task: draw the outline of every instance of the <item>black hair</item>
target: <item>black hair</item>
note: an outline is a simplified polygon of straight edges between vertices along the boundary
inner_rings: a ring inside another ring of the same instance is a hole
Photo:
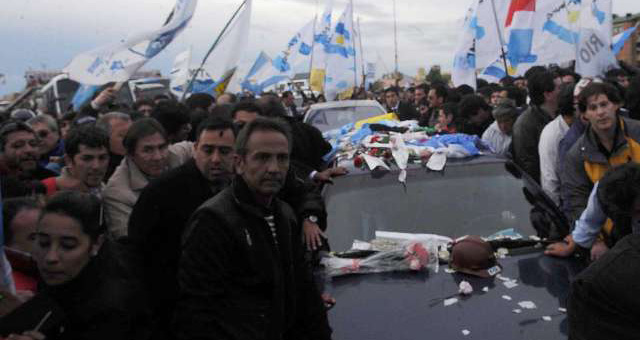
[[[558,97],[558,112],[563,116],[569,117],[575,115],[574,94],[575,84],[571,83],[561,84],[560,91]]]
[[[443,99],[443,102],[446,102],[448,97],[448,91],[447,87],[443,84],[434,84],[429,91],[434,90],[436,96]]]
[[[257,104],[262,108],[262,112],[263,116],[268,117],[286,117],[286,111],[283,105],[280,100],[276,95],[272,94],[263,94],[259,100],[258,98]]]
[[[459,103],[462,97],[455,88],[448,88],[447,93],[448,91],[445,103]]]
[[[543,66],[537,65],[539,66],[534,66],[529,69],[525,72],[524,77],[527,80],[529,80],[533,75],[538,73],[541,72],[548,72],[547,68],[544,66]]]
[[[3,124],[0,128],[0,151],[4,152],[8,135],[13,133],[22,131],[30,133],[35,136],[35,133],[31,126],[20,120],[10,119]]]
[[[568,68],[560,68],[558,71],[558,75],[561,77],[568,76],[572,76],[574,79],[574,83],[576,83],[576,84],[580,81],[581,77],[580,75],[576,73],[572,70]]]
[[[640,119],[640,75],[637,75],[632,78],[626,91],[625,100],[625,105],[629,112],[631,118],[636,119]]]
[[[464,84],[457,87],[456,90],[461,97],[463,97],[470,94],[474,94],[475,93],[474,89],[470,86],[466,84]]]
[[[501,85],[506,87],[507,86],[513,85],[513,84],[515,80],[512,76],[507,75],[499,80],[499,82]]]
[[[173,100],[166,100],[158,103],[154,108],[151,114],[151,117],[157,120],[162,126],[168,137],[169,136],[177,134],[184,125],[190,123],[189,111],[185,105]]]
[[[507,97],[515,102],[515,106],[518,107],[522,107],[526,104],[527,92],[523,89],[514,85],[510,86],[508,86],[503,89],[508,92],[507,93]]]
[[[136,146],[140,139],[159,133],[165,140],[168,144],[168,140],[166,132],[163,127],[156,119],[152,118],[142,118],[132,123],[125,136],[123,140],[123,144],[126,150],[129,155],[133,155],[135,152]]]
[[[460,118],[464,120],[467,120],[476,115],[480,109],[491,111],[491,107],[488,105],[483,97],[479,95],[465,95],[462,99],[458,106]]]
[[[527,78],[528,80],[528,86],[529,94],[531,99],[531,103],[538,106],[544,104],[545,100],[544,94],[548,92],[553,92],[555,89],[555,78],[552,73],[545,69],[535,72]]]
[[[188,98],[185,103],[187,107],[191,110],[198,108],[207,110],[211,105],[215,103],[215,98],[209,94],[205,93],[195,93]]]
[[[91,240],[95,242],[98,238],[106,232],[106,224],[104,220],[104,213],[102,207],[101,201],[94,195],[78,191],[64,191],[54,195],[50,198],[41,212],[40,219],[46,214],[55,213],[64,215],[74,219],[80,223],[83,232],[89,236]]]
[[[255,120],[245,125],[239,133],[235,143],[235,152],[239,155],[246,155],[248,151],[247,146],[249,140],[254,131],[274,131],[283,134],[287,139],[290,152],[292,148],[292,134],[289,125],[281,119],[264,117],[257,117]]]
[[[613,85],[606,83],[598,83],[592,82],[582,90],[579,96],[578,101],[579,110],[582,112],[586,112],[587,108],[588,100],[590,98],[597,95],[604,94],[612,103],[619,104],[621,103],[620,95],[617,89]]]
[[[292,91],[284,91],[283,93],[282,91],[281,98],[283,98],[290,96],[288,95],[293,95]]]
[[[151,106],[152,108],[156,105],[155,104],[152,100],[146,98],[143,98],[139,99],[134,103],[133,108],[136,112],[142,106]]]
[[[235,119],[236,115],[237,112],[242,111],[252,112],[257,113],[260,117],[262,114],[262,109],[253,101],[242,101],[244,102],[240,102],[234,106],[231,112],[232,119]]]
[[[483,88],[490,85],[489,84],[486,80],[485,80],[480,78],[476,80],[476,87],[478,90]]]
[[[206,119],[199,124],[197,128],[196,140],[200,138],[201,134],[205,131],[223,131],[228,129],[231,130],[235,138],[236,134],[235,128],[232,121],[228,119],[219,117],[211,117]]]
[[[399,95],[399,91],[398,87],[392,86],[387,88],[384,91],[385,95],[388,92],[393,92],[397,95]]]
[[[35,199],[24,197],[16,197],[6,199],[8,198],[3,199],[2,206],[2,220],[3,224],[4,240],[5,244],[9,244],[13,242],[13,231],[11,228],[11,223],[17,215],[19,213],[24,210],[39,209],[39,207]]]
[[[453,116],[454,120],[457,118],[459,105],[457,103],[449,102],[443,104],[440,109],[444,112],[446,116],[451,115]]]
[[[96,126],[93,124],[86,124],[74,127],[68,132],[64,145],[66,155],[72,158],[79,153],[80,145],[83,145],[89,148],[99,148],[103,147],[108,150],[109,148],[109,136],[106,130]]]
[[[612,219],[614,226],[611,236],[615,241],[632,232],[632,223],[633,206],[635,202],[640,196],[640,165],[634,162],[630,162],[625,164],[618,166],[607,172],[600,181],[597,192],[597,198],[601,205],[603,210],[608,217]]]

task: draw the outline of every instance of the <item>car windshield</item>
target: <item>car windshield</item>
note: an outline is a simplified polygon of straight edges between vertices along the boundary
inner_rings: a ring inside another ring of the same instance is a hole
[[[444,172],[429,172],[421,168],[408,171],[406,191],[397,178],[397,173],[389,173],[383,177],[377,179],[368,174],[355,174],[336,179],[334,185],[326,187],[325,194],[328,216],[328,233],[331,249],[335,251],[344,251],[350,249],[354,240],[368,241],[375,238],[375,231],[388,231],[412,233],[430,233],[453,237],[468,235],[488,236],[500,230],[512,228],[525,237],[536,234],[529,220],[530,205],[523,194],[523,183],[511,175],[505,168],[504,162],[490,163],[462,164],[447,166]]]
[[[325,108],[311,111],[309,115],[308,123],[316,127],[323,132],[338,128],[350,123],[380,115],[386,113],[380,107],[374,106],[357,106],[355,107]]]

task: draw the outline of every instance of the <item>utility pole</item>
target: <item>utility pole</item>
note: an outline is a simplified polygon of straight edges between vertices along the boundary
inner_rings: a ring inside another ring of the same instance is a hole
[[[394,76],[396,80],[396,85],[397,87],[399,81],[398,64],[398,55],[397,34],[397,28],[396,7],[396,0],[393,0],[393,7],[394,29],[394,39],[395,61],[395,67],[394,72],[395,72]]]

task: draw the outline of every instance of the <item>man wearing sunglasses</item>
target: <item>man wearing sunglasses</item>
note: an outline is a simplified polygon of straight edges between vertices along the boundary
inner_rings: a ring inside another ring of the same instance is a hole
[[[27,121],[27,124],[32,127],[40,142],[40,146],[39,147],[41,156],[39,164],[48,169],[59,173],[63,164],[62,158],[64,155],[64,143],[60,136],[60,132],[56,121],[51,115],[43,114],[35,117]]]

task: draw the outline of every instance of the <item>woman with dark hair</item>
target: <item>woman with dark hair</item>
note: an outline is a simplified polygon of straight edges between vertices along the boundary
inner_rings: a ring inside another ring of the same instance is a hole
[[[148,316],[145,305],[145,296],[120,257],[124,254],[105,237],[106,228],[100,201],[93,195],[69,190],[53,196],[41,212],[36,231],[36,240],[33,252],[41,278],[39,292],[32,300],[28,301],[0,320],[0,330],[10,334],[9,339],[109,339],[147,339],[149,332]]]

